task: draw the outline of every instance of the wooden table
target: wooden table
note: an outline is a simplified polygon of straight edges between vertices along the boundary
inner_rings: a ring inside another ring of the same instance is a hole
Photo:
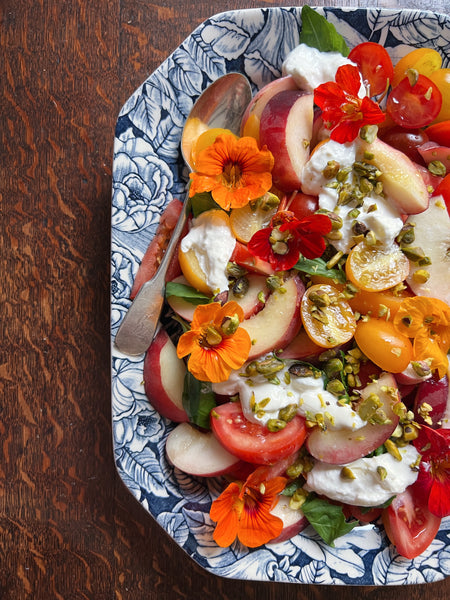
[[[251,583],[218,579],[192,562],[143,510],[120,481],[113,462],[110,415],[109,278],[111,175],[113,133],[118,110],[134,90],[200,22],[209,16],[227,9],[290,4],[281,0],[226,2],[222,0],[38,0],[1,0],[1,94],[1,282],[0,357],[0,596],[1,600],[45,599],[225,599],[326,598],[331,594],[339,600],[361,597],[362,589]],[[444,599],[450,595],[449,579],[425,586],[366,590],[368,599]],[[448,0],[430,0],[425,7],[450,13]],[[387,5],[382,1],[335,1],[328,5]],[[390,6],[423,6],[422,2],[392,0]]]

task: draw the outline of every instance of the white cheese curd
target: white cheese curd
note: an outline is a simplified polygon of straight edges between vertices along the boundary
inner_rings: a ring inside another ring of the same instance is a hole
[[[226,268],[235,247],[236,241],[229,228],[224,224],[213,223],[205,217],[206,213],[201,213],[197,218],[193,220],[192,227],[186,236],[181,240],[181,252],[188,252],[190,249],[194,251],[200,267],[205,275],[207,285],[215,294],[228,289],[228,279],[226,273]]]
[[[403,448],[399,448],[402,460],[395,459],[391,454],[387,453],[369,458],[362,458],[346,465],[354,475],[354,479],[343,477],[341,472],[344,465],[332,465],[316,461],[311,471],[305,475],[307,480],[305,488],[334,500],[351,505],[370,507],[379,506],[386,502],[393,496],[403,492],[407,487],[415,482],[419,472],[411,467],[418,461],[419,454],[412,444]],[[379,467],[386,470],[386,478],[382,478],[377,470]]]
[[[298,405],[297,413],[313,421],[318,414],[324,417],[324,422],[329,429],[358,429],[368,424],[353,411],[351,406],[338,404],[336,397],[324,389],[322,377],[296,377],[291,375],[287,382],[285,378],[286,368],[277,373],[278,384],[271,383],[261,374],[249,377],[245,376],[244,371],[233,371],[226,382],[218,384],[213,384],[213,389],[216,393],[233,396],[238,393],[245,418],[251,421],[265,425],[271,419],[277,419],[280,410],[292,404]]]
[[[344,205],[337,205],[339,192],[334,186],[336,179],[326,178],[323,173],[330,161],[335,161],[339,164],[341,169],[352,168],[356,158],[356,152],[357,142],[343,144],[330,140],[316,149],[304,167],[302,175],[302,190],[306,193],[319,196],[319,208],[332,212],[341,217],[343,224],[339,231],[342,236],[340,239],[332,241],[333,246],[339,251],[347,253],[354,244],[353,238],[354,234],[352,229],[355,218],[350,214],[355,208],[354,201]],[[365,197],[361,206],[357,206],[359,213],[356,220],[373,232],[378,242],[384,246],[391,246],[404,225],[399,212],[389,198],[378,195],[372,192]]]
[[[337,52],[322,52],[315,48],[307,46],[306,44],[298,44],[287,56],[282,65],[282,75],[291,75],[300,89],[307,91],[312,91],[321,84],[335,80],[336,71],[339,67],[347,64],[354,65],[354,63]],[[365,91],[363,87],[363,95],[365,95]]]

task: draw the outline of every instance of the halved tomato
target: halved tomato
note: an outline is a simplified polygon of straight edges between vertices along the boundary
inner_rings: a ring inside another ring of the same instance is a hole
[[[402,493],[396,496],[389,507],[383,510],[382,519],[389,539],[395,546],[400,555],[410,559],[417,557],[425,551],[434,539],[440,527],[441,519],[432,514],[424,501],[414,494],[414,485],[408,488]]]
[[[434,191],[434,195],[437,196],[442,195],[444,199],[447,209],[450,215],[450,174],[447,174],[437,186]]]
[[[386,91],[388,84],[392,83],[394,72],[392,61],[386,49],[380,44],[373,42],[363,42],[354,47],[347,58],[357,64],[362,76],[365,85],[369,87],[369,96],[375,96],[383,93]]]
[[[211,414],[211,425],[213,433],[224,448],[234,455],[247,462],[255,464],[266,465],[272,464],[298,451],[303,444],[306,436],[305,420],[300,416],[296,416],[281,430],[274,432],[269,431],[266,426],[248,420],[244,415],[239,403],[230,402],[216,407]]]
[[[393,120],[399,125],[406,128],[418,128],[431,124],[440,113],[443,101],[443,97],[441,92],[437,85],[430,79],[423,75],[418,75],[417,80],[412,83],[408,77],[403,78],[397,86],[393,88],[388,97],[386,105],[386,110]]]

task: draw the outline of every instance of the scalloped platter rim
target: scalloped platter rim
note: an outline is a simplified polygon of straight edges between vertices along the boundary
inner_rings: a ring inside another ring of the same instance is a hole
[[[187,175],[179,149],[182,128],[193,102],[211,81],[229,71],[240,71],[247,75],[255,91],[279,75],[283,58],[297,44],[301,21],[301,6],[228,11],[212,16],[204,22],[147,78],[122,107],[116,124],[114,146],[112,204],[111,267],[112,416],[112,426],[115,463],[122,481],[137,500],[182,549],[198,564],[213,574],[233,579],[298,583],[352,585],[398,585],[426,583],[444,579],[450,572],[450,518],[444,519],[437,537],[425,553],[412,561],[400,557],[389,542],[381,525],[366,525],[337,540],[334,548],[325,545],[310,527],[288,541],[251,550],[236,542],[228,549],[219,548],[212,540],[213,525],[209,518],[210,503],[220,492],[220,481],[213,479],[197,479],[177,471],[168,464],[164,451],[165,440],[173,425],[153,410],[145,395],[142,382],[143,356],[131,358],[119,353],[112,344],[119,325],[130,303],[129,294],[134,276],[164,208],[173,197],[184,197]],[[318,8],[336,27],[350,46],[369,39],[384,44],[395,61],[415,47],[426,45],[436,48],[443,55],[443,66],[450,66],[450,16],[422,10]]]

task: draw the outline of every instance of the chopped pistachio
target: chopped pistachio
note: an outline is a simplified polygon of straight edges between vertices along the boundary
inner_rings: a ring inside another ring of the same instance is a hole
[[[388,453],[392,455],[396,460],[401,461],[402,459],[400,452],[397,446],[392,440],[388,439],[387,439],[384,444],[386,449]]]
[[[415,283],[423,284],[425,283],[429,280],[430,276],[430,272],[424,269],[418,269],[413,273],[412,277]]]
[[[340,472],[341,477],[344,479],[352,480],[356,479],[356,477],[352,470],[347,466],[343,466]]]

